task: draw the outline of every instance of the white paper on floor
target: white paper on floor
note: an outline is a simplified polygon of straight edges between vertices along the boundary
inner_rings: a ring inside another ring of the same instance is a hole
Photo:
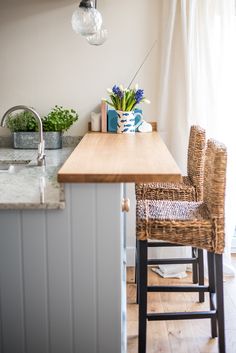
[[[161,277],[166,278],[179,278],[177,279],[185,278],[187,275],[186,271],[178,272],[178,265],[174,265],[176,266],[173,266],[173,271],[171,271],[171,268],[168,268],[168,270],[162,269],[158,267],[155,267],[151,268],[152,271],[160,275]],[[171,266],[173,265],[169,265],[167,266]]]

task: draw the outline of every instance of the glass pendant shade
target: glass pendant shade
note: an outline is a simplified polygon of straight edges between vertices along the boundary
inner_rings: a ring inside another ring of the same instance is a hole
[[[98,32],[92,35],[87,36],[87,40],[89,44],[93,45],[97,45],[97,46],[101,45],[106,41],[108,36],[108,32],[107,29],[100,29]]]
[[[101,28],[102,24],[102,17],[99,11],[98,11],[93,7],[83,7],[79,6],[74,12],[72,16],[72,20],[71,21],[73,30],[77,33],[79,33],[84,36],[88,36],[93,35],[98,32]]]

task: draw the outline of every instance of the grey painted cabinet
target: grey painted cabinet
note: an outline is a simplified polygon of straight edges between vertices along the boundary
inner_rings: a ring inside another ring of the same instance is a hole
[[[66,184],[66,208],[62,210],[0,210],[0,353],[126,353],[125,323],[125,257],[124,234],[124,216],[121,210],[121,200],[123,196],[123,184]]]

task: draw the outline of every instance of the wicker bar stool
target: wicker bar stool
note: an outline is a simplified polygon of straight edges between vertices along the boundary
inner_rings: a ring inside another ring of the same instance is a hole
[[[136,221],[138,245],[139,293],[139,353],[146,353],[146,330],[147,320],[167,320],[196,319],[211,318],[211,333],[213,338],[218,336],[219,350],[220,353],[225,353],[224,305],[223,298],[223,285],[222,254],[224,250],[224,208],[227,154],[225,146],[213,140],[209,140],[207,145],[205,165],[204,188],[203,202],[169,201],[141,200],[137,202]],[[170,242],[176,244],[185,245],[207,250],[209,278],[209,285],[173,286],[148,286],[147,281],[147,269],[150,262],[147,258],[148,239],[156,239]],[[147,292],[209,292],[210,304],[210,311],[162,313],[147,313]]]
[[[193,125],[190,129],[188,148],[187,171],[188,176],[183,176],[183,183],[140,183],[135,185],[136,200],[148,199],[151,200],[188,201],[202,201],[203,195],[203,186],[204,164],[206,141],[205,130],[199,126]],[[204,284],[204,276],[203,253],[201,249],[197,250],[194,246],[192,249],[192,258],[184,259],[175,259],[159,260],[159,264],[175,264],[192,263],[193,283]],[[160,242],[157,247],[166,247],[177,246],[167,242],[164,243]],[[199,292],[199,301],[204,303],[204,292]],[[136,260],[135,281],[137,283],[137,262]],[[153,243],[149,243],[148,246],[151,247]]]

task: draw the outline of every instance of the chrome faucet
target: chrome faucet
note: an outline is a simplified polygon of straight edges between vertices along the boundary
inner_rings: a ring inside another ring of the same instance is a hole
[[[38,166],[42,166],[45,165],[45,142],[43,138],[43,128],[42,121],[40,116],[33,108],[22,105],[17,105],[19,106],[15,106],[6,111],[2,117],[1,124],[2,127],[4,127],[6,118],[13,112],[17,110],[24,110],[32,113],[36,119],[38,124],[39,132],[39,137],[40,141],[38,147],[38,151],[37,162]]]

